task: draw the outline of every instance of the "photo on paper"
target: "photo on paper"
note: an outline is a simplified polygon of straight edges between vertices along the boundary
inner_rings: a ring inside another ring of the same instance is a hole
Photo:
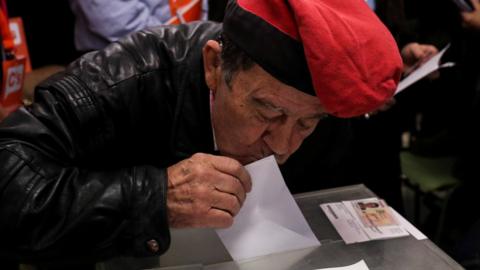
[[[381,227],[398,225],[385,201],[378,199],[368,199],[364,200],[360,200],[351,202],[357,214],[365,227],[375,227],[373,228]]]

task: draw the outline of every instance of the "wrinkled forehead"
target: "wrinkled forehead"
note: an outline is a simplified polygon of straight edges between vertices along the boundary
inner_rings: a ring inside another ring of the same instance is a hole
[[[299,90],[280,81],[273,77],[259,66],[256,65],[249,70],[240,72],[238,77],[238,83],[245,87],[249,97],[253,99],[261,105],[263,104],[285,110],[285,113],[290,114],[303,114],[312,115],[324,113],[324,109],[317,97]]]

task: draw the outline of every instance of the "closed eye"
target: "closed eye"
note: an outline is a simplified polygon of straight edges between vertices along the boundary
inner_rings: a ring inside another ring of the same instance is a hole
[[[311,117],[300,119],[299,118],[298,125],[299,127],[304,130],[314,129],[318,123],[320,121],[328,117],[328,114],[324,113]]]
[[[315,126],[317,121],[307,120],[300,120],[298,121],[298,125],[301,129],[306,130],[308,130],[314,127]]]
[[[266,120],[270,120],[268,121],[274,120],[281,117],[285,115],[285,113],[283,109],[279,107],[273,105],[269,103],[258,100],[254,99],[256,100],[254,100],[257,105],[258,110],[260,115]]]

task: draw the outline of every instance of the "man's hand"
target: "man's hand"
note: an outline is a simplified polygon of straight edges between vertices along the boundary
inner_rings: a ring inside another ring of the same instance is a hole
[[[480,30],[480,0],[471,0],[471,2],[474,7],[474,11],[470,12],[463,12],[461,13],[463,21],[463,25],[466,27],[471,28],[478,30]]]
[[[233,225],[233,218],[239,211],[246,197],[246,193],[251,191],[252,185],[250,176],[243,166],[237,161],[231,158],[198,153],[194,155],[190,158],[182,161],[172,166],[167,169],[168,177],[168,189],[167,202],[169,222],[170,226],[175,228],[196,227],[202,227],[225,228]]]
[[[438,49],[433,45],[414,43],[410,43],[405,45],[401,51],[402,59],[404,63],[404,75],[408,75],[414,70],[428,60],[433,56],[438,53]]]

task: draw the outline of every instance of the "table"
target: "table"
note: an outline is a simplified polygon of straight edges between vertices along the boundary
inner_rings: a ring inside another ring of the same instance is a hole
[[[400,238],[359,243],[346,245],[318,205],[325,203],[366,198],[375,196],[375,194],[363,185],[350,186],[300,194],[294,196],[299,206],[322,245],[318,247],[264,256],[252,261],[240,263],[233,262],[213,230],[185,230],[172,232],[172,245],[169,251],[159,259],[161,266],[178,266],[170,269],[179,269],[194,270],[198,269],[217,270],[248,270],[252,269],[273,270],[311,270],[320,268],[344,266],[352,264],[364,259],[370,269],[387,269],[398,270],[402,269],[415,270],[434,269],[438,270],[449,269],[464,269],[429,240],[417,240],[411,236]],[[104,270],[119,269],[118,265],[127,265],[124,260],[122,263],[110,268],[106,264]],[[168,268],[154,268],[163,270]]]

